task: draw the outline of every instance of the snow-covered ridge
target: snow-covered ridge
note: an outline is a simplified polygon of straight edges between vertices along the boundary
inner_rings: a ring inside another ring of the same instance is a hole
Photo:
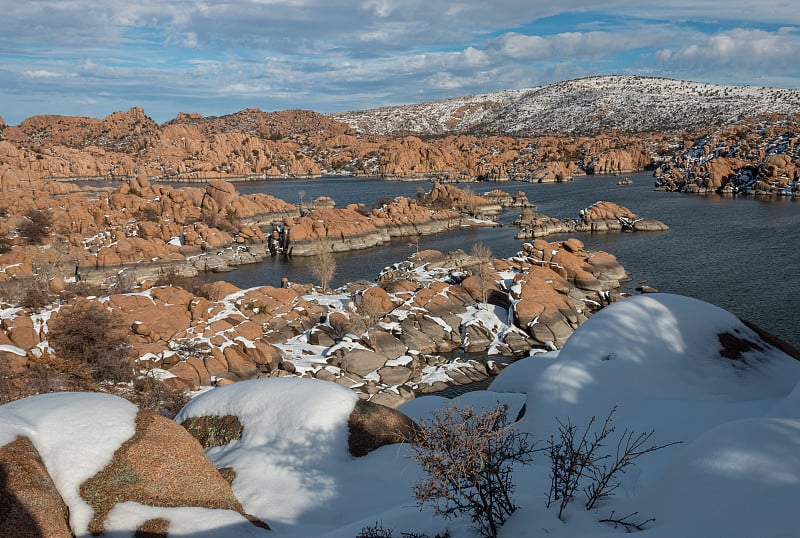
[[[334,118],[345,122],[361,132],[396,135],[407,133],[430,135],[464,133],[533,136],[545,134],[596,134],[613,130],[628,133],[662,132],[725,124],[764,114],[800,114],[800,90],[765,87],[720,85],[659,78],[632,76],[600,76],[573,80],[538,87],[489,93],[424,103],[334,114]]]

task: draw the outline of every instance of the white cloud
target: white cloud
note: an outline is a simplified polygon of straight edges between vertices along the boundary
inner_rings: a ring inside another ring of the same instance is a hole
[[[46,79],[51,78],[63,78],[66,76],[62,73],[59,73],[42,69],[40,70],[30,71],[30,70],[22,72],[26,77],[33,78],[42,78]]]
[[[724,66],[740,69],[744,68],[755,69],[760,72],[796,67],[796,59],[800,46],[800,36],[792,32],[768,32],[761,30],[752,30],[738,28],[712,35],[693,36],[690,41],[676,47],[660,49],[656,54],[657,59],[668,64],[690,67],[704,67],[712,69]]]
[[[178,2],[111,0],[39,0],[35,2],[0,1],[5,24],[0,43],[4,56],[0,80],[6,107],[15,111],[13,96],[66,107],[96,96],[98,106],[126,109],[133,105],[156,106],[164,113],[147,112],[160,121],[172,118],[177,111],[195,109],[206,114],[232,111],[231,107],[308,108],[324,111],[389,104],[536,85],[607,72],[655,75],[723,83],[735,71],[737,82],[767,78],[800,87],[800,74],[792,60],[800,49],[800,3],[787,0],[764,0],[755,11],[748,0],[729,0],[722,10],[717,0],[674,0],[670,2],[603,0],[589,4],[584,0],[460,0],[454,3],[419,0],[183,0]],[[568,14],[583,12],[579,22],[572,25]],[[745,23],[756,30],[729,29]]]
[[[190,49],[199,49],[198,37],[195,32],[187,32],[183,42],[183,46]]]

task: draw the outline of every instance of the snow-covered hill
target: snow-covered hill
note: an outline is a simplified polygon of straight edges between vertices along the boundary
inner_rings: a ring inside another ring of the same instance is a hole
[[[406,133],[434,135],[457,133],[507,134],[529,136],[554,133],[575,134],[595,134],[614,130],[629,133],[670,131],[725,124],[767,113],[784,114],[800,113],[800,90],[749,86],[731,86],[635,76],[601,76],[574,80],[528,89],[510,90],[432,102],[334,114],[334,118],[345,122],[363,132],[396,135]]]

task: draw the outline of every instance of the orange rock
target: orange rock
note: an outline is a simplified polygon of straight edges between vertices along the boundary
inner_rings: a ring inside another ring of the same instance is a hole
[[[239,288],[232,284],[222,281],[215,281],[215,282],[204,285],[204,294],[208,296],[212,300],[220,300],[231,294],[241,291]]]
[[[191,388],[188,390],[198,390],[201,385],[201,377],[199,372],[193,365],[186,361],[181,361],[169,368],[169,372],[179,378]]]
[[[258,368],[254,361],[248,357],[241,347],[237,345],[225,347],[223,353],[228,365],[228,371],[234,375],[241,379],[247,379],[259,374]]]
[[[383,288],[375,286],[364,290],[361,297],[362,301],[362,306],[365,311],[376,313],[382,316],[391,311],[394,307],[391,297],[388,294]]]

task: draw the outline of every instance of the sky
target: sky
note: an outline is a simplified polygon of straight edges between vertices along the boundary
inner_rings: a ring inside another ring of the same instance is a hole
[[[187,111],[219,116],[252,107],[267,111],[301,108],[325,113],[406,104],[508,89],[532,87],[581,77],[609,74],[655,76],[714,83],[800,88],[800,3],[795,0],[659,0],[558,0],[463,0],[446,3],[434,0],[114,0],[0,0],[4,23],[0,41],[0,114],[9,126],[40,113],[100,117],[138,105],[159,124]]]

